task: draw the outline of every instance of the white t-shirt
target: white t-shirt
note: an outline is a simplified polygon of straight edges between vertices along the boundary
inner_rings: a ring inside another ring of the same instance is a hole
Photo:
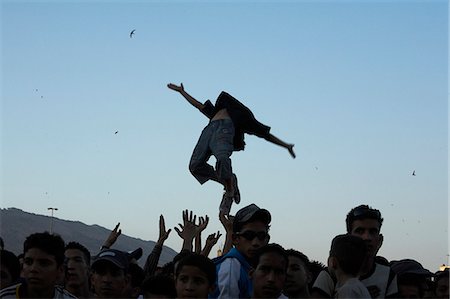
[[[371,298],[371,296],[367,289],[361,281],[357,278],[350,278],[340,287],[336,289],[335,299],[336,298],[340,299],[349,298],[367,298],[365,299]]]
[[[391,270],[389,266],[384,265],[376,263],[372,272],[365,276],[358,278],[363,284],[367,288],[371,286],[376,286],[380,290],[379,294],[377,298],[385,298],[393,295],[398,292],[397,283],[397,279],[395,275]],[[320,272],[313,285],[313,289],[316,289],[332,298],[336,292],[335,279],[334,281],[327,270],[324,270]]]
[[[6,288],[3,288],[0,292],[0,299],[13,299],[20,298],[19,294],[19,290],[23,283],[19,283]],[[54,295],[53,299],[78,299],[74,295],[70,293],[66,290],[59,286],[55,286],[54,290]]]

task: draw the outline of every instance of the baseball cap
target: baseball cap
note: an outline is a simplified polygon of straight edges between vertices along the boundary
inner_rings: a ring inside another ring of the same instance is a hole
[[[140,247],[131,252],[129,252],[130,259],[133,259],[138,260],[142,257],[143,253],[143,249]]]
[[[114,249],[106,249],[102,251],[95,257],[91,267],[93,269],[98,265],[100,261],[107,261],[112,263],[121,269],[128,269],[129,265],[130,255],[126,252]]]
[[[236,214],[234,218],[233,225],[233,231],[235,231],[236,233],[237,228],[242,224],[250,221],[254,219],[257,219],[262,221],[268,225],[271,221],[271,215],[269,211],[268,210],[259,208],[256,204],[251,204],[239,210]]]
[[[391,264],[391,268],[397,275],[410,274],[418,275],[423,276],[428,276],[430,277],[434,275],[433,273],[426,269],[418,262],[412,259],[401,259],[403,260],[392,261]]]

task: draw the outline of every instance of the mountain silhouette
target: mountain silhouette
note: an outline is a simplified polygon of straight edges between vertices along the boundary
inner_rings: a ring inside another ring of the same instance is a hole
[[[11,251],[17,255],[23,252],[23,243],[27,236],[33,233],[39,232],[50,231],[51,217],[27,212],[14,208],[0,209],[0,235],[3,240],[5,245],[4,249]],[[66,244],[71,241],[76,241],[83,245],[90,251],[92,256],[96,255],[99,251],[102,244],[110,234],[111,230],[97,225],[88,225],[78,221],[73,221],[65,220],[53,217],[53,233],[60,235],[65,240]],[[146,241],[121,234],[112,248],[130,252],[140,247],[143,249],[143,255],[138,261],[141,266],[144,265],[147,257],[151,252],[155,244],[155,241]],[[164,246],[159,261],[158,265],[162,265],[172,260],[177,252],[168,247]]]

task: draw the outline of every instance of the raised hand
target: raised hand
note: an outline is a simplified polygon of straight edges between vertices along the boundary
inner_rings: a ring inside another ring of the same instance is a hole
[[[230,215],[226,215],[222,212],[219,213],[219,218],[227,233],[228,233],[232,234],[233,230],[233,226],[234,216]]]
[[[119,229],[120,223],[120,221],[111,232],[107,239],[105,241],[102,246],[102,248],[109,248],[116,242],[118,238],[121,234],[121,229]]]
[[[210,253],[212,248],[217,242],[221,235],[220,231],[217,231],[217,234],[213,234],[215,233],[209,235],[206,240],[204,249],[201,252],[201,254],[208,257]]]
[[[211,247],[212,248],[218,241],[218,239],[223,235],[219,232],[221,231],[217,231],[216,235],[215,233],[208,235],[205,246]]]
[[[187,249],[191,251],[192,251],[192,242],[196,234],[197,228],[195,224],[196,217],[197,216],[193,215],[192,211],[184,210],[183,213],[183,224],[179,223],[178,226],[181,228],[175,227],[174,228],[175,230],[178,234],[183,240],[183,249]]]
[[[180,92],[184,91],[184,87],[182,83],[181,84],[180,86],[176,85],[172,83],[169,83],[167,86],[168,88],[178,92]]]
[[[207,226],[209,222],[209,217],[207,215],[204,217],[199,217],[199,224],[197,226],[197,234],[199,234],[205,229],[206,229]]]
[[[159,237],[157,243],[157,244],[162,245],[168,237],[171,231],[171,229],[167,230],[166,231],[165,222],[163,215],[160,215],[159,224]]]

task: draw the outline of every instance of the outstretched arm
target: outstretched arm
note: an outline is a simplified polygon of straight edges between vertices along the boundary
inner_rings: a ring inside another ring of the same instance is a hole
[[[180,86],[170,83],[167,86],[168,88],[178,92],[191,104],[198,109],[201,110],[205,107],[204,106],[201,102],[198,101],[186,92],[182,83],[181,84]]]
[[[120,235],[121,235],[121,229],[119,229],[120,223],[120,221],[111,232],[107,239],[106,239],[101,247],[101,250],[105,249],[109,249],[117,240]]]
[[[294,144],[289,144],[281,140],[275,136],[271,134],[269,134],[269,135],[266,139],[266,140],[275,144],[283,147],[287,149],[292,157],[295,158],[296,156],[294,151],[293,150]]]

